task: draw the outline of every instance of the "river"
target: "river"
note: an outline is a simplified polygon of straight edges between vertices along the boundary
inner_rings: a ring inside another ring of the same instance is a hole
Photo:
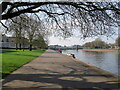
[[[84,62],[91,64],[92,64],[92,65],[107,71],[120,76],[120,72],[119,74],[120,70],[120,61],[118,61],[118,56],[119,58],[120,54],[119,52],[101,52],[93,51],[89,51],[77,50],[79,51],[75,50],[62,50],[62,53],[65,54],[75,54],[76,59],[77,59]]]

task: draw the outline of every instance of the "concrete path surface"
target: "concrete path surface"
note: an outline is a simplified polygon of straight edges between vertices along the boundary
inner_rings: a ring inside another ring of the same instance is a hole
[[[118,79],[117,77],[113,77],[111,74],[101,73],[101,70],[97,69],[94,68],[88,65],[74,59],[73,59],[70,57],[63,55],[52,50],[47,50],[46,52],[34,60],[20,68],[9,75],[3,80],[3,90],[5,89],[8,90],[8,88],[72,88],[76,90],[75,88],[90,88],[99,90],[100,89],[107,88],[118,89]]]

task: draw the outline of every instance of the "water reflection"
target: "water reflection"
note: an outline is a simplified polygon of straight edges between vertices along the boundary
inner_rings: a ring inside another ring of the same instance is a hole
[[[62,52],[66,54],[67,53],[71,53],[75,54],[75,57],[80,60],[91,64],[97,67],[105,70],[115,74],[120,75],[120,73],[118,73],[118,68],[120,68],[120,60],[118,63],[118,57],[120,56],[120,52],[103,52],[91,51],[87,51],[77,50],[79,51],[75,50],[65,50]]]

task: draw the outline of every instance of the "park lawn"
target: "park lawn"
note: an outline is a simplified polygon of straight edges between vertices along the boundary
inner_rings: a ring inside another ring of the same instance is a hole
[[[13,49],[3,49],[2,56],[2,74],[3,78],[7,75],[14,71],[15,70],[19,68],[25,64],[26,64],[32,60],[40,55],[46,51],[41,49],[40,51],[40,49],[38,50],[28,51],[30,50],[21,51],[23,50],[17,50],[17,51]]]

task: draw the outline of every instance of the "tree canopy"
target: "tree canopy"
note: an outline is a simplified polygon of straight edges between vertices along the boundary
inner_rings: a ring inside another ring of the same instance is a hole
[[[47,33],[44,27],[44,23],[43,25],[42,21],[37,20],[37,18],[35,18],[35,16],[31,14],[29,18],[27,15],[20,15],[19,17],[15,18],[13,18],[11,22],[11,20],[6,21],[8,22],[6,23],[9,28],[8,31],[7,29],[8,33],[10,32],[15,38],[16,36],[16,49],[19,47],[21,50],[23,45],[23,50],[26,42],[28,47],[29,44],[29,48],[31,51],[33,46],[43,48],[47,47],[47,41],[45,40],[47,37]]]
[[[109,36],[114,34],[115,32],[114,28],[112,27],[118,27],[120,24],[120,2],[81,2],[77,1],[79,2],[72,2],[67,1],[61,2],[63,1],[55,2],[50,1],[48,2],[8,2],[3,2],[1,3],[2,9],[2,14],[1,12],[2,20],[5,20],[12,19],[12,18],[20,16],[22,14],[34,13],[35,14],[39,17],[39,19],[46,23],[46,26],[49,26],[49,29],[52,29],[60,32],[58,33],[64,36],[71,36],[72,34],[72,30],[74,30],[74,28],[78,28],[80,32],[83,37],[87,37],[101,35],[105,35],[105,34]]]

